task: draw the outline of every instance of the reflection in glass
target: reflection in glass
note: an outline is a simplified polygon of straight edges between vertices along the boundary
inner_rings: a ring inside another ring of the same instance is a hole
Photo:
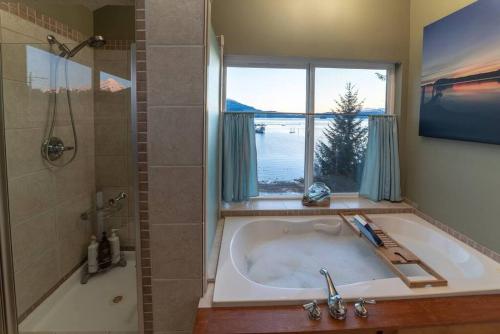
[[[70,91],[87,91],[92,89],[92,71],[90,67],[84,65],[71,60],[66,60],[58,56],[51,53],[32,46],[26,45],[27,72],[27,81],[31,88],[46,92],[53,89],[58,92],[62,89],[66,90],[65,81],[65,68],[63,62],[68,61],[68,75]],[[56,63],[60,63],[57,67],[57,77],[51,75],[56,67]],[[57,83],[57,87],[54,87],[54,83]]]
[[[111,74],[103,71],[100,71],[100,81],[99,90],[114,93],[130,88],[131,84],[130,80],[125,79]]]

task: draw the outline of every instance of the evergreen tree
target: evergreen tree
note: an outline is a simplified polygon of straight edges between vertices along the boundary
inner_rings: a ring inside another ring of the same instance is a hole
[[[355,191],[359,190],[359,184],[358,180],[361,172],[366,147],[367,135],[368,130],[360,118],[355,117],[361,110],[364,102],[359,100],[358,91],[352,83],[348,82],[345,88],[345,93],[335,101],[336,107],[332,109],[333,117],[324,131],[325,139],[317,144],[315,152],[316,157],[315,170],[316,179],[324,182],[333,187],[333,191]]]

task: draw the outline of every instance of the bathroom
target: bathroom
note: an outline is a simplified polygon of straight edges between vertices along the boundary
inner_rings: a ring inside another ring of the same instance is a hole
[[[0,120],[1,174],[0,238],[1,268],[0,333],[76,334],[147,333],[366,333],[375,334],[500,333],[500,252],[497,197],[499,156],[498,117],[493,110],[500,101],[497,74],[499,66],[500,6],[491,0],[25,0],[0,2],[1,114]]]

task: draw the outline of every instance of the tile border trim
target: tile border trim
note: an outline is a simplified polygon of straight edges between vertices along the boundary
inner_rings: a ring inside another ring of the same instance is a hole
[[[38,26],[58,34],[75,41],[80,41],[86,38],[86,35],[80,31],[72,28],[67,24],[61,22],[50,16],[43,14],[39,11],[33,8],[19,2],[7,1],[0,1],[0,9],[17,16]]]
[[[145,0],[135,0],[135,21],[136,55],[136,79],[137,111],[137,164],[136,168],[138,181],[138,195],[139,207],[138,220],[140,234],[137,236],[140,244],[140,267],[137,269],[140,270],[141,282],[140,291],[142,291],[142,312],[139,326],[142,333],[147,334],[153,334],[152,280],[150,238],[149,206],[148,193],[149,186],[148,179],[148,156],[147,147],[148,143],[147,118],[147,74],[146,49]]]

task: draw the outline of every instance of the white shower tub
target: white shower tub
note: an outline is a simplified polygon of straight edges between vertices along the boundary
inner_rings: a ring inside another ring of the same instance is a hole
[[[321,266],[328,269],[340,294],[348,301],[362,297],[379,299],[392,299],[473,294],[487,294],[500,293],[500,264],[482,254],[413,214],[381,214],[368,216],[394,239],[408,248],[448,280],[448,286],[440,287],[409,288],[377,257],[368,241],[359,237],[337,216],[285,217],[226,217],[215,285],[213,301],[215,306],[294,304],[315,299],[325,300],[327,292],[324,278],[318,273]],[[412,276],[423,276],[421,271],[409,267],[402,269]]]
[[[123,252],[127,262],[127,267],[117,267],[105,273],[93,277],[84,285],[80,284],[81,269],[78,270],[20,324],[20,333],[76,334],[80,333],[85,334],[138,334],[137,297],[135,252]],[[118,303],[112,301],[117,296],[123,297]]]

